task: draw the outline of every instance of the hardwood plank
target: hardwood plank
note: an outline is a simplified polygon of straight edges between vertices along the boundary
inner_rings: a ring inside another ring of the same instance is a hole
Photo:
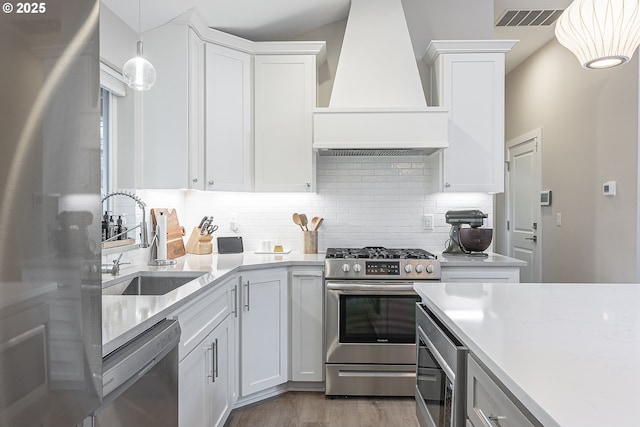
[[[415,414],[415,402],[413,398],[394,398],[356,397],[329,399],[322,393],[304,392],[290,392],[269,400],[237,409],[232,411],[225,427],[259,426],[264,427],[394,427],[398,426],[409,427],[417,427],[418,423]]]

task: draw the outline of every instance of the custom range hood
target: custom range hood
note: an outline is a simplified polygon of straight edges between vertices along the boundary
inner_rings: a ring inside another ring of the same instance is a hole
[[[384,155],[429,154],[439,149],[448,147],[448,112],[445,108],[427,106],[402,6],[401,0],[351,0],[351,6],[329,105],[327,108],[315,108],[314,113],[314,148],[322,155]]]

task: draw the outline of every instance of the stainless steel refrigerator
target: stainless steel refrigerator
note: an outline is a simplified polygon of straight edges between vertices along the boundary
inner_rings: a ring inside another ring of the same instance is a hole
[[[0,427],[71,427],[78,424],[100,404],[102,391],[100,242],[101,238],[100,209],[99,76],[98,2],[85,0],[52,0],[35,3],[21,3],[5,0],[0,13],[0,394]]]

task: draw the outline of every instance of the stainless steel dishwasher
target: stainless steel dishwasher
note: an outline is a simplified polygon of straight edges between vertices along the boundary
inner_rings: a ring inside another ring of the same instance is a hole
[[[178,322],[174,320],[164,320],[103,359],[103,405],[93,414],[94,427],[178,427],[178,344],[181,332]]]

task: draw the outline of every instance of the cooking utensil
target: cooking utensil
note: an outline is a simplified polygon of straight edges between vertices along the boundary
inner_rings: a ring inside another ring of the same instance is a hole
[[[308,220],[306,214],[301,214],[299,215],[301,222],[301,226],[303,227],[303,231],[309,231],[308,226],[307,228]]]
[[[201,229],[202,229],[204,225],[207,221],[209,217],[208,216],[204,216],[199,224],[198,228]]]
[[[317,231],[323,221],[323,218],[321,217],[313,217],[311,220],[311,230],[313,231]]]
[[[304,227],[303,227],[300,214],[296,213],[293,213],[292,218],[294,223],[298,225],[301,229],[303,231],[305,231]]]

